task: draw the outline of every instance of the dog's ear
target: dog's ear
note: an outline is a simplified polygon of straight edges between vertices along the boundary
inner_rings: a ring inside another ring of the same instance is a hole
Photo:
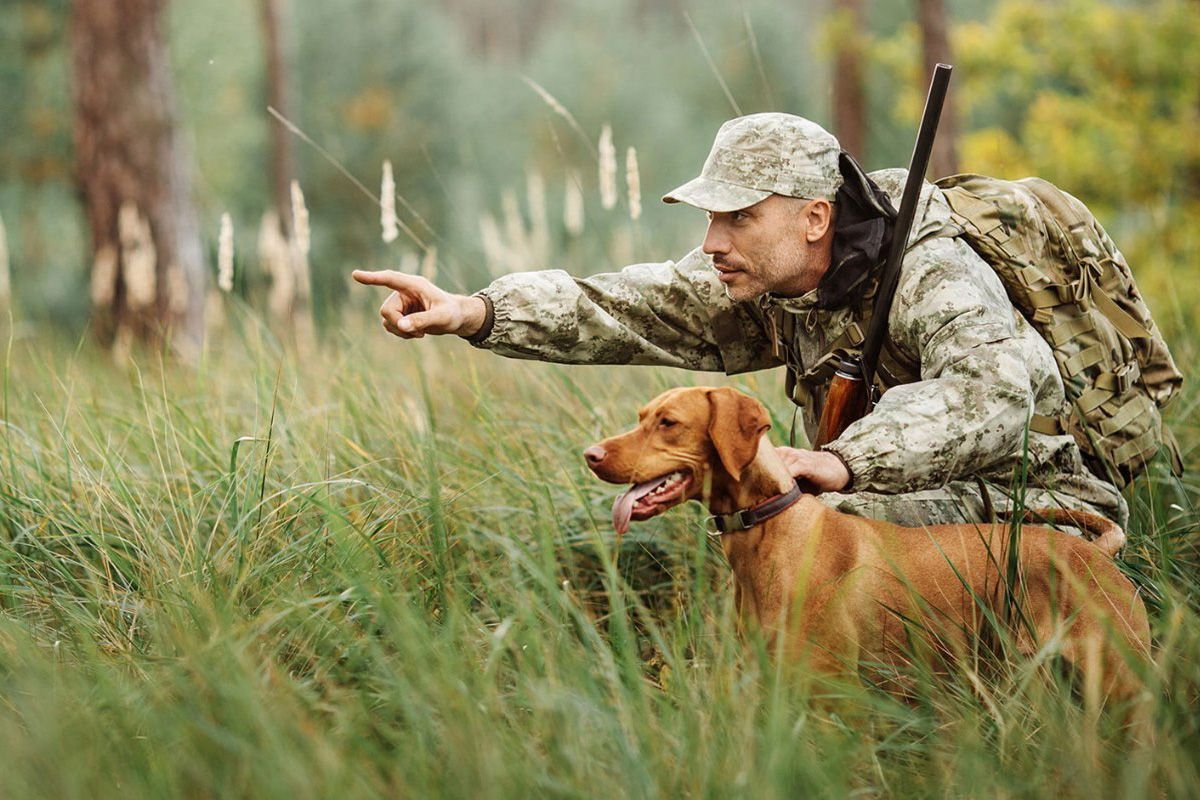
[[[740,481],[742,471],[755,459],[761,434],[770,428],[768,413],[761,402],[731,388],[724,387],[709,390],[710,417],[708,431],[712,443],[725,469],[735,481]]]

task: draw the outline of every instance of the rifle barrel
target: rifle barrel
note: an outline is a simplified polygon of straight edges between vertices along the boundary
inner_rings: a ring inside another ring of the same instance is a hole
[[[899,279],[900,269],[915,215],[916,207],[927,170],[940,116],[952,71],[952,66],[939,63],[935,68],[910,165],[883,272],[874,310],[862,348],[862,363],[863,379],[868,387],[872,386],[877,363],[887,329],[887,319]]]

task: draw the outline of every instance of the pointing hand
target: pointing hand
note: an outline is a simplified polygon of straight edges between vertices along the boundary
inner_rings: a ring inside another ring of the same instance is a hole
[[[405,339],[420,338],[427,334],[454,334],[469,337],[482,327],[486,311],[485,302],[479,298],[446,292],[425,278],[392,270],[376,271],[355,270],[352,274],[353,279],[365,285],[382,286],[393,290],[379,309],[383,326],[389,333]]]

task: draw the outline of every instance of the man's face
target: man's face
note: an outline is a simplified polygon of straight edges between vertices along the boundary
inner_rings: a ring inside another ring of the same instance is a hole
[[[750,300],[768,292],[786,296],[798,296],[815,288],[829,266],[832,231],[832,210],[828,201],[772,195],[753,206],[734,212],[709,212],[709,227],[702,246],[702,251],[711,256],[729,297],[736,301]]]

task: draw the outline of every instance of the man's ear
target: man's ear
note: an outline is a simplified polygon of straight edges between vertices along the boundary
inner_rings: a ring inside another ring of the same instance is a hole
[[[830,231],[833,226],[834,209],[831,203],[823,198],[818,198],[808,202],[803,210],[807,223],[806,237],[810,243],[818,241],[825,237]]]
[[[759,401],[731,388],[724,387],[709,390],[710,417],[708,431],[712,443],[725,469],[734,481],[740,481],[742,472],[756,457],[760,436],[771,427],[766,409]]]

